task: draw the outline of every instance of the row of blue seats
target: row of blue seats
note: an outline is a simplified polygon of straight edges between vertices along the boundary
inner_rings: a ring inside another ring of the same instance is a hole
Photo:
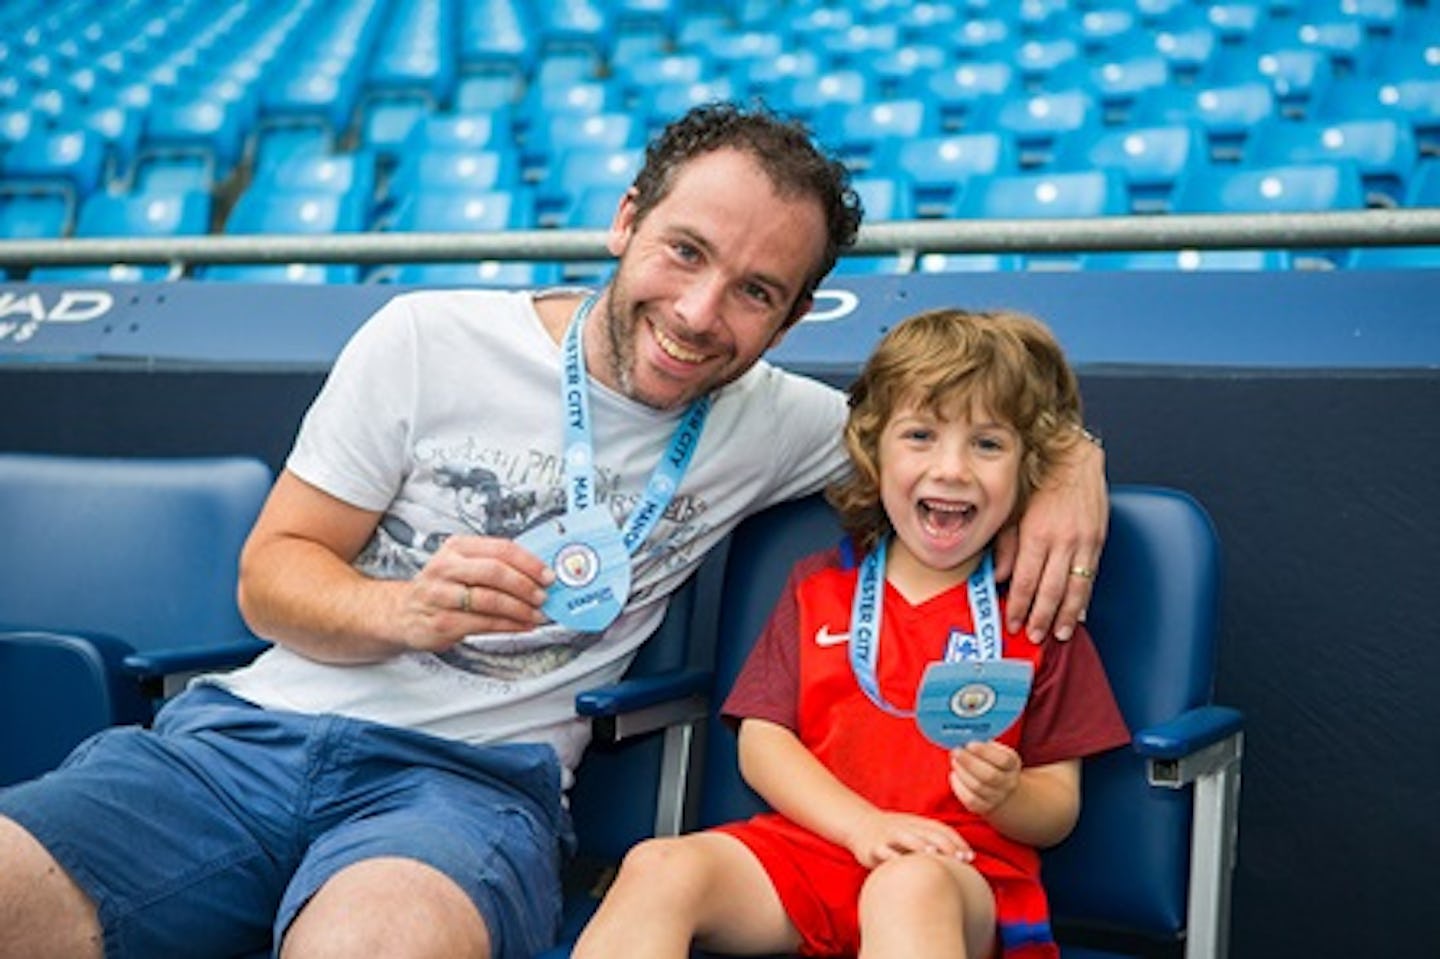
[[[79,2],[48,18],[57,52],[46,54],[44,30],[30,48],[10,51],[16,70],[0,134],[10,145],[0,157],[0,177],[69,179],[83,196],[110,170],[129,176],[145,157],[200,154],[211,177],[225,179],[263,128],[314,125],[333,143],[358,115],[377,149],[395,145],[407,122],[455,95],[457,51],[444,26],[457,20],[454,3],[430,0],[355,0],[339,9],[302,3],[281,19],[262,5],[234,4],[219,18],[202,19],[194,3],[146,22],[145,43],[117,47],[105,31],[126,26],[113,16],[84,33],[92,49],[57,34],[92,8]],[[953,57],[960,53],[934,41],[910,42],[877,26],[855,27],[852,5],[814,5],[785,32],[733,27],[730,54],[714,19],[687,15],[671,39],[657,28],[637,35],[653,39],[656,52],[612,63],[593,51],[544,56],[547,41],[526,40],[535,57],[533,72],[499,80],[503,96],[524,117],[638,108],[649,127],[701,96],[766,94],[784,109],[806,114],[821,102],[860,102],[903,94],[922,95],[935,103],[1016,89],[1017,78],[1044,76],[1049,87],[1085,87],[1102,104],[1149,89],[1161,89],[1185,63],[1215,61],[1204,86],[1264,83],[1279,101],[1319,92],[1316,76],[1362,47],[1370,64],[1396,73],[1367,79],[1398,85],[1394,91],[1366,90],[1373,102],[1413,114],[1436,102],[1434,40],[1414,24],[1432,24],[1433,16],[1394,17],[1392,32],[1375,31],[1360,11],[1348,14],[1363,46],[1345,50],[1325,32],[1306,47],[1234,46],[1211,21],[1219,10],[1225,22],[1254,20],[1237,14],[1238,4],[1172,6],[1171,16],[1206,14],[1195,29],[1210,42],[1155,30],[1147,21],[1109,29],[1106,39],[1132,38],[1125,52],[1090,68],[1081,38],[1009,37],[1003,10],[987,8],[960,24],[954,44],[972,32],[983,88],[966,89]],[[817,36],[847,35],[864,32],[863,56],[847,60],[814,41]],[[623,20],[624,4],[605,4],[591,20]],[[398,17],[403,28],[379,36],[377,25],[385,13]],[[1359,91],[1341,89],[1350,114],[1364,105]],[[932,18],[957,15],[958,5],[929,4]],[[100,70],[76,68],[86,52],[99,53]],[[468,3],[464,23],[477,9],[512,8],[514,4]],[[1086,11],[1080,22],[1115,20],[1104,9]],[[783,60],[756,53],[783,51],[786,75],[766,75]],[[495,95],[492,86],[473,84],[474,99]],[[899,15],[915,7],[894,3],[887,11]],[[1433,108],[1416,122],[1439,124]],[[219,61],[198,63],[200,50]]]

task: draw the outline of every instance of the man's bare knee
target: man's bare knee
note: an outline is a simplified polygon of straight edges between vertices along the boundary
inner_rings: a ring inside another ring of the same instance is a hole
[[[490,937],[479,912],[459,885],[432,867],[406,858],[383,858],[361,862],[343,869],[329,880],[301,910],[284,936],[282,959],[321,959],[362,955],[397,957],[452,957],[470,959],[489,959]]]
[[[101,932],[95,907],[88,896],[30,833],[11,820],[0,816],[0,958],[41,959],[45,957],[98,957],[102,955]]]

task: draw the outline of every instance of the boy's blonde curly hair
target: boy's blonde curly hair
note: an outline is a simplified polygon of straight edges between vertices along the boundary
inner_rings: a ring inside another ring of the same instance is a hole
[[[871,550],[891,528],[880,498],[879,439],[884,428],[898,408],[912,404],[941,416],[967,415],[982,410],[1015,429],[1023,446],[1016,516],[1062,452],[1081,440],[1081,404],[1078,382],[1054,336],[1044,324],[1030,316],[1014,311],[972,312],[956,309],[937,309],[911,316],[886,333],[850,390],[844,441],[854,468],[850,477],[830,487],[826,496],[839,513],[846,531],[863,551]]]

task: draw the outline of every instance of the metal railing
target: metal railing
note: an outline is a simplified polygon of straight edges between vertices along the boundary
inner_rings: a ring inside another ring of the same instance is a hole
[[[1142,250],[1283,249],[1440,245],[1440,208],[1397,208],[1293,214],[1166,214],[1073,219],[981,220],[921,220],[871,223],[863,228],[851,254],[1020,253]],[[169,264],[183,269],[202,264],[362,263],[367,264],[458,262],[489,260],[583,260],[607,257],[603,230],[512,230],[468,233],[373,232],[318,235],[214,235],[186,237],[26,239],[0,241],[0,267],[99,264]]]

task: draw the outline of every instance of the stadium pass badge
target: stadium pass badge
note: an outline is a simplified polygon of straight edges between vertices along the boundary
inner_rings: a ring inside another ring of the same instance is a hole
[[[932,662],[924,673],[917,698],[916,721],[922,733],[938,746],[948,749],[974,741],[995,739],[1014,723],[1026,703],[1033,676],[1033,664],[1025,660],[990,659]]]
[[[517,537],[516,542],[532,552],[555,572],[555,577],[541,610],[556,623],[583,632],[597,632],[607,627],[622,611],[630,590],[630,558],[619,531],[606,511],[593,507],[547,520]]]

